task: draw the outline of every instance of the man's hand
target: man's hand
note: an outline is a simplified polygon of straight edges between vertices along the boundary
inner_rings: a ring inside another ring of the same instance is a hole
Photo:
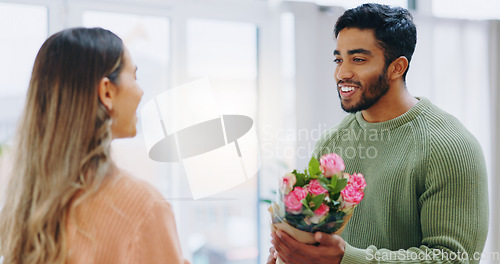
[[[319,232],[315,232],[315,238],[319,245],[309,245],[298,242],[283,231],[279,230],[271,233],[272,239],[271,241],[280,259],[287,264],[297,264],[330,263],[335,264],[340,263],[344,254],[345,246],[345,242],[339,235],[331,235]]]
[[[277,253],[274,248],[275,247],[271,247],[269,250],[270,255],[269,256],[267,262],[267,264],[276,264],[276,257]]]

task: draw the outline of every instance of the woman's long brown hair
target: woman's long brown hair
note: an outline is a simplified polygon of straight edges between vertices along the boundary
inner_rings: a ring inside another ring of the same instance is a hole
[[[112,82],[116,82],[121,68],[124,47],[121,39],[109,31],[99,28],[73,28],[64,30],[53,35],[45,41],[36,57],[27,95],[25,108],[20,122],[14,148],[14,162],[9,184],[6,202],[0,214],[0,256],[4,255],[4,264],[33,263],[63,263],[67,255],[65,226],[70,208],[90,195],[97,189],[107,176],[111,167],[110,152],[111,133],[109,112],[100,101],[98,95],[98,88],[100,81],[107,76]]]

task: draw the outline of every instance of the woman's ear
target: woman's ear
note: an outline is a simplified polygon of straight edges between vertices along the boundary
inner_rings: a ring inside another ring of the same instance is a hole
[[[99,83],[98,92],[99,98],[103,105],[110,111],[112,110],[112,106],[115,94],[115,89],[114,85],[110,80],[108,77],[103,77]]]
[[[403,56],[401,56],[395,60],[390,64],[388,73],[391,80],[397,79],[403,76],[405,72],[408,68],[409,63],[407,58]]]

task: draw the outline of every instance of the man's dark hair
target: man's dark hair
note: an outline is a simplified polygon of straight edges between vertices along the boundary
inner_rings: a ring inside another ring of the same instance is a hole
[[[373,29],[375,37],[379,44],[384,49],[385,63],[386,67],[396,59],[401,56],[405,56],[410,63],[415,47],[417,38],[416,33],[416,27],[413,22],[413,18],[409,11],[400,7],[392,7],[385,5],[370,3],[347,10],[337,21],[335,28],[335,37],[338,37],[339,32],[346,28]],[[403,79],[405,80],[408,68],[403,75]]]

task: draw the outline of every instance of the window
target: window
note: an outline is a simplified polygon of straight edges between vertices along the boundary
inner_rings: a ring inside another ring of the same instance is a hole
[[[4,145],[9,145],[15,132],[17,122],[24,105],[24,99],[28,86],[33,65],[34,60],[41,45],[46,38],[48,33],[48,25],[47,10],[46,6],[4,3],[0,2],[0,26],[2,34],[0,34],[0,149],[0,209],[2,208],[7,185],[7,179],[6,174],[10,169],[9,163],[1,156],[5,152]],[[2,258],[0,255],[0,263],[2,263]]]
[[[3,3],[0,2],[0,27],[3,31],[0,35],[0,70],[0,110],[0,144],[10,140],[13,135],[17,119],[21,113],[24,102],[24,97],[27,90],[35,57],[41,45],[47,37],[48,31],[48,25],[47,10],[46,6]]]
[[[487,0],[465,1],[461,1],[459,5],[455,0],[440,0],[438,1],[432,1],[432,11],[433,15],[440,17],[454,18],[473,19],[485,20],[486,19],[500,19],[500,2],[497,0]]]
[[[234,114],[245,115],[255,120],[257,112],[257,26],[251,23],[191,18],[187,22],[187,52],[186,65],[188,78],[195,78],[206,77],[210,80],[215,99],[221,115]],[[256,263],[258,255],[257,240],[257,177],[253,177],[245,182],[229,190],[209,198],[204,201],[194,202],[178,201],[179,208],[184,208],[179,215],[184,220],[178,224],[189,238],[189,245],[196,245],[192,249],[194,263]],[[257,156],[256,151],[253,156]]]
[[[356,7],[364,3],[370,3],[377,2],[377,3],[389,5],[394,6],[399,6],[404,8],[408,8],[408,0],[386,0],[376,1],[356,0],[300,0],[300,2],[314,2],[318,4],[318,5],[337,6],[343,7],[343,8],[347,9]],[[295,1],[293,0],[286,0],[289,1]]]

